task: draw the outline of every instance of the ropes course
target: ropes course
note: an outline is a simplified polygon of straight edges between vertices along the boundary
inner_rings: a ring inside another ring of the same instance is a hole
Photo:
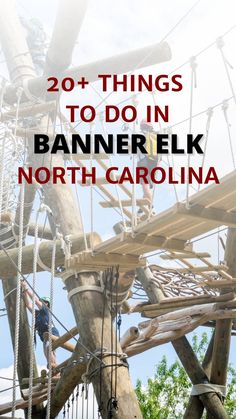
[[[55,133],[76,134],[84,129],[82,119],[76,119],[72,124],[66,116],[60,94],[50,102],[41,83],[53,68],[61,68],[61,74],[72,74],[73,68],[68,70],[83,16],[83,2],[71,0],[71,9],[62,0],[50,43],[42,43],[40,51],[46,51],[42,63],[29,48],[22,25],[11,3],[3,5],[0,19],[4,60],[0,64],[7,64],[10,82],[2,76],[0,99],[0,267],[5,307],[0,310],[8,315],[14,356],[12,378],[0,377],[11,382],[1,392],[12,392],[9,401],[0,405],[0,415],[11,413],[13,419],[21,408],[28,419],[61,417],[70,419],[125,418],[127,408],[138,419],[142,417],[131,385],[128,368],[128,358],[165,343],[172,343],[190,378],[192,372],[187,360],[192,355],[191,348],[186,348],[185,335],[200,326],[215,327],[215,348],[219,347],[220,338],[219,325],[230,334],[222,351],[228,353],[236,315],[236,268],[233,254],[236,244],[236,182],[233,107],[236,101],[232,66],[225,51],[226,41],[235,30],[236,24],[174,70],[168,71],[169,76],[189,64],[189,111],[187,116],[167,124],[160,123],[158,132],[171,134],[174,128],[181,129],[185,123],[193,134],[196,118],[204,132],[204,152],[199,166],[204,170],[212,145],[211,140],[217,113],[221,115],[230,164],[219,184],[201,187],[191,184],[187,173],[185,186],[173,184],[173,188],[164,185],[167,191],[167,209],[156,211],[156,205],[161,195],[156,185],[152,185],[150,200],[136,184],[108,184],[105,174],[109,167],[119,166],[117,154],[110,156],[104,153],[53,155],[35,158],[30,140],[34,132],[40,131],[53,138]],[[199,58],[214,46],[220,55],[231,97],[226,91],[221,101],[204,107],[195,113],[195,100],[201,86],[198,78]],[[17,172],[19,165],[26,169],[30,166],[42,165],[50,170],[55,166],[71,167],[73,163],[91,173],[94,165],[100,174],[94,186],[90,178],[85,185],[81,180],[74,185],[40,185],[35,178],[33,184],[17,185]],[[158,43],[159,56],[153,58],[157,45],[139,51],[138,59],[128,64],[126,54],[117,57],[123,72],[131,76],[138,69],[168,61],[171,55],[167,41],[172,33],[187,20],[201,0],[197,0]],[[213,386],[212,394],[226,394],[226,383],[209,380],[203,383],[201,377],[192,386],[198,397],[203,394],[207,399],[204,406],[213,416],[216,411],[226,414],[220,398],[210,401],[208,386]],[[130,100],[138,115],[137,122],[122,125],[123,132],[137,133],[141,124],[142,104],[147,98],[156,106],[158,94],[145,90],[117,102],[117,108]],[[76,325],[70,329],[54,311],[56,298],[56,278],[62,281],[68,300],[61,304],[71,304]],[[90,83],[94,95],[100,98],[94,109],[99,109],[99,122],[90,124],[89,131],[91,136],[95,129],[106,137],[110,132],[101,106],[109,103],[113,91],[103,97],[97,87]],[[67,53],[62,64],[58,46],[59,39],[58,26],[65,28],[64,15],[70,20],[72,29],[68,37]],[[48,367],[38,372],[35,336],[37,332],[42,343]],[[158,164],[172,169],[178,179],[182,176],[180,161],[159,156]],[[138,313],[144,319],[121,334],[121,326],[124,316]],[[50,297],[39,297],[39,272],[48,279]],[[119,164],[128,166],[133,176],[138,165],[137,157],[128,155]],[[217,247],[217,262],[214,257],[215,249],[199,250],[199,240],[202,248],[209,237],[213,237]],[[7,18],[16,29],[17,43],[5,22]],[[57,362],[55,350],[60,348],[64,361]],[[47,328],[40,331],[39,325],[42,312]],[[215,351],[222,371],[226,368],[219,353]],[[190,167],[190,155],[184,159],[185,169]],[[117,61],[111,58],[112,66],[116,72]],[[26,308],[33,314],[29,324]],[[119,182],[120,174],[115,174],[112,179]],[[114,129],[119,128],[122,123],[120,117]],[[63,330],[63,334],[59,336],[57,325]],[[196,387],[203,384],[207,386],[203,390]],[[221,232],[228,232],[225,241]],[[109,235],[104,236],[109,227]]]

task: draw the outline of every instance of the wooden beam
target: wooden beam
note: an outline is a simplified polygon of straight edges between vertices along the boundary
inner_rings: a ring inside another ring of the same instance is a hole
[[[196,305],[213,303],[217,302],[221,302],[233,300],[236,293],[230,292],[224,295],[215,296],[209,295],[204,295],[180,297],[173,297],[173,302],[171,298],[166,298],[162,300],[157,304],[144,304],[139,307],[139,312],[146,311],[144,312],[166,309],[170,309],[174,311],[177,308],[182,308],[191,306]]]
[[[199,397],[197,396],[190,396],[189,402],[186,409],[183,419],[201,419],[204,410],[204,406]],[[205,355],[202,363],[202,367],[204,370],[208,378],[210,378],[211,367],[212,363],[212,358],[214,339],[214,333],[212,336]]]
[[[187,209],[185,204],[181,203],[177,203],[177,211],[178,213],[187,217],[202,219],[206,220],[219,222],[220,224],[225,225],[232,227],[236,227],[236,212],[226,212],[226,211],[219,208],[210,207],[208,208],[196,204],[192,205],[189,209]]]
[[[134,237],[130,236],[128,237],[124,240],[128,243],[139,243],[145,246],[145,245],[151,247],[155,250],[159,248],[162,248],[167,250],[169,249],[178,251],[184,250],[187,241],[175,239],[168,239],[167,237],[155,235],[150,235],[142,233],[138,233],[133,236]]]
[[[0,277],[3,279],[9,278],[17,273],[15,265],[17,265],[18,251],[17,249],[9,249],[7,252],[8,256],[3,252],[5,251],[0,251]],[[53,241],[42,241],[39,247],[39,255],[44,265],[46,265],[50,271],[53,246]],[[34,245],[23,246],[23,254],[22,273],[27,274],[31,273],[32,269],[32,256],[34,249]],[[84,236],[82,235],[77,236],[71,237],[71,250],[72,254],[77,253],[85,249]],[[64,266],[65,262],[65,255],[61,248],[61,244],[60,240],[56,240],[56,266]],[[94,243],[100,243],[100,238],[95,232],[92,239]],[[38,264],[37,271],[40,272],[45,269]],[[91,236],[88,233],[87,238],[88,245],[90,242]]]
[[[51,39],[46,58],[45,74],[52,75],[60,73],[68,68],[71,64],[73,51],[84,17],[87,8],[88,0],[60,0],[56,18],[56,19]],[[85,74],[79,73],[83,76]]]
[[[221,319],[216,322],[215,331],[215,335],[213,353],[213,359],[212,364],[211,375],[210,379],[213,384],[226,385],[227,381],[227,372],[229,357],[231,339],[232,325],[232,319]],[[228,267],[228,271],[230,275],[235,276],[236,274],[236,259],[235,255],[236,241],[236,229],[230,228],[228,231],[225,254],[225,261]],[[212,414],[207,414],[207,419],[213,419]],[[222,294],[227,293],[227,288],[222,290]]]
[[[210,383],[206,373],[200,364],[188,341],[186,337],[183,337],[172,342],[173,345],[187,373],[193,384]],[[204,405],[208,412],[209,412],[213,415],[214,419],[228,419],[228,416],[217,394],[215,393],[206,393],[199,396],[200,399]]]
[[[49,240],[53,240],[53,238],[52,234],[51,229],[46,227],[42,225],[39,225],[38,228],[38,237],[42,238],[43,239]],[[27,232],[29,236],[35,236],[35,224],[30,223],[28,228],[28,232]]]
[[[12,401],[0,405],[0,413],[1,415],[7,413],[12,412]],[[27,409],[29,403],[28,400],[20,399],[16,401],[16,410],[23,409]],[[45,394],[43,396],[37,397],[32,400],[32,406],[40,405],[40,404],[46,400],[47,400],[47,392],[45,392]],[[37,416],[38,415],[33,416],[36,418]],[[41,417],[45,417],[45,414],[44,416]]]
[[[15,87],[16,97],[19,86],[27,79],[35,77],[35,71],[27,43],[25,39],[24,32],[17,14],[14,0],[6,1],[0,0],[0,6],[1,10],[0,17],[0,39],[1,45],[7,65],[11,81]],[[31,340],[27,314],[25,305],[21,302],[20,312],[19,345],[18,376],[19,380],[25,376],[29,376],[30,368],[30,354]],[[14,350],[15,345],[15,317],[16,297],[17,279],[14,277],[7,282],[3,283],[3,289],[6,305],[13,349]],[[35,195],[35,186],[30,185],[25,191],[24,225],[28,225],[30,215]],[[41,414],[42,410],[41,400],[38,400],[35,407],[32,410],[32,415]],[[20,213],[20,206],[18,201],[15,218],[15,226],[19,225]],[[35,359],[33,359],[33,374],[36,378],[38,374]],[[15,246],[15,240],[12,236],[12,246]],[[27,416],[27,409],[25,415]]]
[[[179,338],[172,341],[172,345],[173,345],[187,373],[193,384],[197,384],[207,382],[208,379],[203,369],[200,365],[190,345],[185,336]],[[215,419],[228,419],[227,415],[216,393],[211,393],[211,395],[207,394],[200,396],[202,401],[207,409],[212,413],[216,414]],[[148,280],[143,274],[140,281],[142,283],[143,287],[147,294],[151,303],[159,303],[160,299],[160,291],[152,280]]]
[[[83,293],[75,293],[71,296],[70,301],[80,333],[80,339],[83,344],[92,353],[102,346],[107,348],[108,352],[112,352],[111,343],[111,335],[116,341],[115,332],[112,325],[111,310],[106,302],[104,312],[104,297],[103,293],[86,290],[87,285],[96,286],[101,285],[100,276],[100,272],[87,272],[79,271],[76,275],[72,273],[65,281],[66,288],[69,293],[80,286],[84,287]],[[83,230],[82,225],[82,221],[78,212],[73,192],[69,185],[69,179],[67,184],[47,184],[44,189],[45,199],[45,203],[50,206],[53,213],[55,223],[60,226],[60,231],[64,237],[68,235],[82,235]],[[119,401],[119,414],[125,416],[127,411],[132,411],[134,416],[136,415],[137,419],[141,419],[141,412],[130,379],[128,369],[123,364],[113,372],[117,375],[117,397]],[[102,412],[102,417],[106,419],[107,415],[106,407],[110,399],[111,381],[111,369],[112,356],[106,356],[103,361],[109,367],[103,368],[100,372],[100,361],[96,359],[89,365],[90,373],[94,368],[96,372],[90,376],[99,405],[101,403],[104,408]],[[63,156],[59,155],[45,155],[44,166],[49,168],[52,166],[63,166]],[[57,415],[62,407],[62,397],[58,398],[59,391],[61,391],[61,387],[56,387],[55,392],[55,397],[52,398],[51,409]],[[102,335],[101,330],[102,324],[104,328],[103,343],[101,341]],[[122,351],[118,341],[117,346],[117,352],[121,353]],[[49,124],[49,132],[53,131],[53,127]],[[68,390],[64,391],[64,396],[68,394]],[[79,377],[75,376],[75,380]]]
[[[74,353],[67,363],[66,367],[62,370],[60,379],[57,384],[55,388],[51,397],[51,417],[55,418],[59,413],[76,386],[81,382],[81,377],[86,371],[86,364],[75,364],[79,357],[85,355],[85,351],[81,350],[81,346],[77,343]]]
[[[67,341],[72,337],[67,338],[67,340],[64,340],[64,334],[62,337],[58,337],[53,335],[51,336],[52,342],[52,350],[54,350],[59,347],[63,348],[72,353],[73,353],[75,349],[75,345],[74,345]],[[44,334],[44,338],[47,342],[49,339],[49,334],[50,333],[46,332]]]
[[[106,58],[99,61],[92,62],[67,70],[62,73],[61,77],[77,77],[79,73],[84,76],[88,81],[92,82],[97,80],[99,74],[119,74],[126,73],[135,69],[146,67],[166,61],[171,60],[171,53],[169,45],[165,42],[151,45],[140,49],[134,50],[111,57]],[[46,77],[40,77],[28,81],[28,88],[32,95],[39,97],[41,93],[46,91],[47,81]],[[15,86],[8,86],[4,95],[4,101],[9,104],[13,104],[17,102],[16,90],[17,90]],[[24,95],[22,98],[22,102],[27,99]]]
[[[79,333],[78,330],[77,326],[73,328],[68,332],[67,332],[61,336],[56,340],[53,343],[53,350],[57,349],[60,346],[65,343],[73,337],[77,335]]]
[[[67,260],[66,267],[69,269],[87,269],[92,270],[95,268],[102,270],[104,270],[109,267],[119,265],[121,271],[125,271],[134,269],[138,266],[146,265],[146,261],[143,257],[142,260],[139,256],[127,254],[126,255],[117,253],[96,253],[96,247],[94,252],[82,252],[74,256]]]

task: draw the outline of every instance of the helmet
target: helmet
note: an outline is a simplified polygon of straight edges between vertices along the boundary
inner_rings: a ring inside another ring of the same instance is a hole
[[[140,123],[140,127],[142,131],[153,131],[153,125],[145,119],[142,119]]]
[[[41,297],[41,301],[46,302],[50,304],[50,298],[48,297]]]

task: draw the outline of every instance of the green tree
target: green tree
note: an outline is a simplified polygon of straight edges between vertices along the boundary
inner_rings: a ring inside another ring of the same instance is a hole
[[[144,419],[182,419],[186,407],[188,403],[190,391],[192,385],[181,363],[177,359],[172,365],[168,365],[165,355],[160,362],[156,366],[155,374],[153,378],[149,378],[146,386],[142,385],[142,381],[138,380],[136,386],[136,392]],[[227,396],[224,403],[230,418],[236,418],[236,370],[229,364],[228,371],[228,377]],[[195,352],[198,356],[199,361],[202,361],[208,345],[208,337],[207,333],[203,333],[200,338],[196,335],[193,336],[192,341],[192,345]]]

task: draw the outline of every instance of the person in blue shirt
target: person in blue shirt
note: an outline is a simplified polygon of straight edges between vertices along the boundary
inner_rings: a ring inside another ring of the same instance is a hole
[[[46,358],[47,362],[47,368],[50,360],[52,368],[56,368],[57,364],[55,351],[51,352],[51,357],[49,350],[49,343],[48,339],[45,339],[45,333],[49,331],[49,317],[50,301],[49,297],[43,297],[39,299],[35,295],[35,305],[39,308],[35,310],[35,330],[38,334],[40,338],[43,343],[44,354]],[[31,300],[33,299],[33,292],[29,290],[26,283],[22,280],[22,291],[25,304],[29,311],[32,313],[32,304]],[[59,337],[59,333],[57,329],[53,323],[52,328],[52,335]]]

